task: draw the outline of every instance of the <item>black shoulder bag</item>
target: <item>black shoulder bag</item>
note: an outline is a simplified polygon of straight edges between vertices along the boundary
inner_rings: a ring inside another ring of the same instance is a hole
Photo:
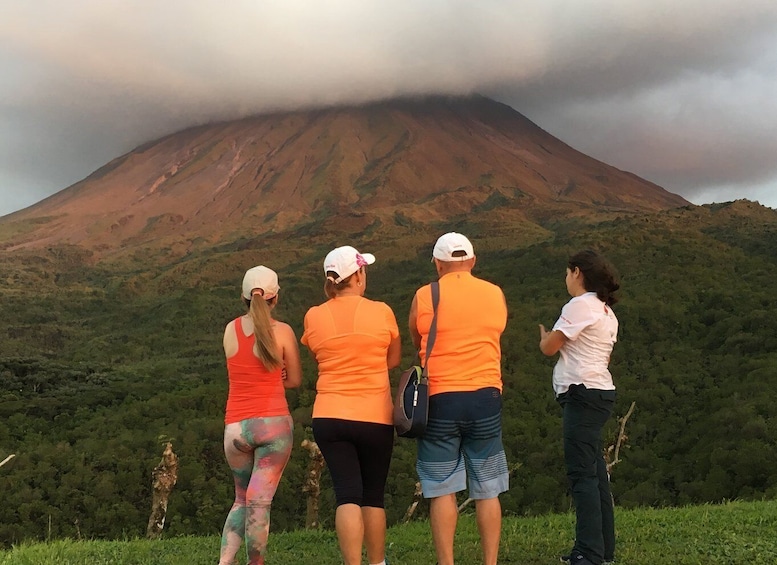
[[[439,282],[432,282],[431,288],[434,313],[427,341],[425,366],[414,365],[402,373],[394,403],[393,418],[394,425],[398,436],[408,438],[418,438],[424,433],[427,424],[429,400],[428,379],[428,363],[436,339],[437,327],[437,312],[440,296]]]

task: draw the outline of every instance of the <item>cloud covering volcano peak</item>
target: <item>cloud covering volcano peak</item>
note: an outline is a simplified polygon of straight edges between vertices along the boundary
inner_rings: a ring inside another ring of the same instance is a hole
[[[144,142],[188,126],[275,110],[356,103],[414,94],[485,94],[508,104],[577,149],[653,181],[695,202],[750,197],[777,208],[777,136],[777,39],[777,3],[759,0],[697,2],[591,0],[586,2],[428,1],[409,3],[362,0],[264,2],[102,1],[93,0],[4,2],[0,32],[0,213],[11,212],[75,182],[112,158]]]

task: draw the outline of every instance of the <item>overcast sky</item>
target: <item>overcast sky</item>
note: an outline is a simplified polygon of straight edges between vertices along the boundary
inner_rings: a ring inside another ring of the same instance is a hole
[[[109,161],[142,143],[195,124],[306,105],[360,102],[405,94],[485,94],[506,103],[575,148],[619,168],[636,173],[698,204],[747,198],[777,209],[777,0],[413,0],[277,0],[0,0],[0,215],[25,207],[79,180]]]

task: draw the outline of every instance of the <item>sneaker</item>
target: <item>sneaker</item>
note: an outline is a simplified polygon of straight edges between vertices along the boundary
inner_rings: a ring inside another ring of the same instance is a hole
[[[570,564],[572,563],[572,556],[570,555],[562,555],[564,556],[560,556],[560,562]],[[615,560],[614,558],[609,560],[604,560],[601,565],[615,565]]]
[[[594,565],[582,555],[578,553],[572,553],[572,554],[560,556],[560,562],[565,563],[572,565]]]

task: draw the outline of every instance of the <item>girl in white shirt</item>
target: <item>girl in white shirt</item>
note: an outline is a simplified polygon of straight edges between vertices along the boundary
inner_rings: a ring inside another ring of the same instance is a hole
[[[566,271],[566,287],[572,298],[562,309],[560,316],[550,332],[540,323],[540,350],[547,356],[561,353],[553,372],[553,386],[556,397],[563,410],[563,427],[565,464],[571,492],[576,508],[576,539],[571,553],[561,559],[578,565],[597,565],[614,560],[615,541],[613,508],[608,475],[602,452],[602,428],[612,412],[615,398],[615,387],[608,367],[611,353],[617,339],[618,321],[611,308],[617,301],[613,293],[619,289],[616,271],[603,256],[591,249],[574,254],[569,260]]]

